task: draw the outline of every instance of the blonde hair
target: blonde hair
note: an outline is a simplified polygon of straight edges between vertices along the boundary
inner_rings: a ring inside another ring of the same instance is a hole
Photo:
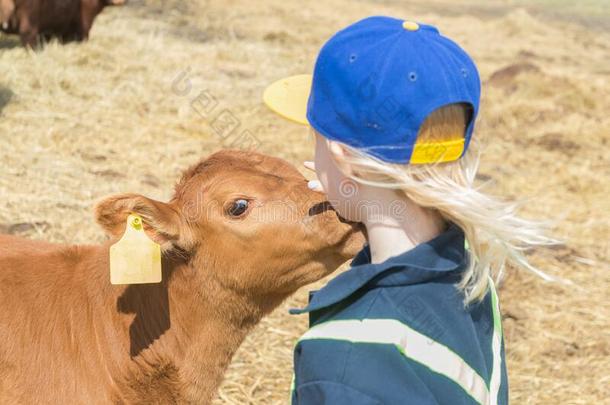
[[[533,221],[521,218],[516,214],[519,203],[504,201],[485,194],[473,186],[480,158],[477,141],[473,138],[466,153],[460,159],[444,163],[422,164],[390,164],[357,149],[345,146],[347,153],[334,157],[339,167],[349,164],[349,170],[342,169],[352,179],[365,185],[397,189],[417,205],[438,211],[444,219],[452,222],[462,229],[470,251],[468,263],[458,287],[464,292],[466,304],[481,300],[488,291],[490,274],[500,278],[507,262],[531,271],[547,280],[554,279],[530,264],[524,254],[525,249],[535,246],[559,243],[545,234],[551,223]],[[463,138],[469,118],[469,111],[464,104],[452,104],[436,110],[429,115],[419,130],[417,143],[429,143]]]

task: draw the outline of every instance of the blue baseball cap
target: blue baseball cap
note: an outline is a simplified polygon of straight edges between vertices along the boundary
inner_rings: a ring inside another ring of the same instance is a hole
[[[468,148],[479,106],[480,96],[480,79],[475,63],[463,49],[432,26],[388,17],[376,16],[361,20],[338,32],[328,40],[319,52],[313,75],[299,75],[279,80],[268,87],[263,94],[264,103],[280,115],[299,123],[310,125],[327,139],[341,142],[370,154],[386,162],[415,164],[454,161],[461,157]],[[428,115],[438,108],[455,103],[465,103],[470,109],[470,118],[460,139],[442,142],[424,143],[417,140],[419,129]]]

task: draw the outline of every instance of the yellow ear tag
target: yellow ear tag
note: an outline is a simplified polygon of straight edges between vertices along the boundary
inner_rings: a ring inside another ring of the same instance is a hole
[[[112,284],[130,284],[157,283],[161,282],[161,252],[160,245],[151,240],[144,231],[141,217],[134,214],[130,214],[127,219],[127,223],[125,233],[119,241],[110,247],[110,279]]]

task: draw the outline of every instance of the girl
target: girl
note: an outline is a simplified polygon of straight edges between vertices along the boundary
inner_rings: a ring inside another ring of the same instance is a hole
[[[310,328],[296,345],[292,404],[508,404],[508,387],[499,306],[491,274],[500,275],[506,260],[534,271],[521,252],[526,246],[553,243],[538,232],[538,224],[516,217],[514,205],[496,201],[472,187],[479,160],[474,142],[470,141],[479,106],[480,82],[475,64],[462,49],[431,26],[385,17],[371,17],[355,23],[334,35],[320,50],[313,76],[298,75],[272,84],[264,93],[265,104],[283,116],[311,126],[316,139],[315,170],[322,187],[336,211],[348,220],[362,222],[367,230],[367,247],[353,260],[351,269],[333,279],[321,290],[313,294],[308,306],[292,313],[310,313]]]

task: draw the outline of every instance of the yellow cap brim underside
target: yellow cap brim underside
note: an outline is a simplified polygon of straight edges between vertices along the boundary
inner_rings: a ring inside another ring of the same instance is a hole
[[[270,109],[279,115],[287,119],[302,125],[309,125],[306,114],[307,112],[307,105],[311,87],[312,79],[312,75],[308,74],[302,74],[289,77],[279,80],[273,83],[266,88],[263,94],[263,101]],[[455,161],[461,156],[464,148],[464,138],[454,140],[430,143],[426,143],[417,141],[410,159],[410,164],[424,164]]]
[[[312,75],[308,74],[303,74],[282,79],[275,82],[268,86],[263,93],[263,101],[270,109],[285,118],[300,124],[309,125],[306,115],[307,109],[307,104],[310,92],[312,80]]]

